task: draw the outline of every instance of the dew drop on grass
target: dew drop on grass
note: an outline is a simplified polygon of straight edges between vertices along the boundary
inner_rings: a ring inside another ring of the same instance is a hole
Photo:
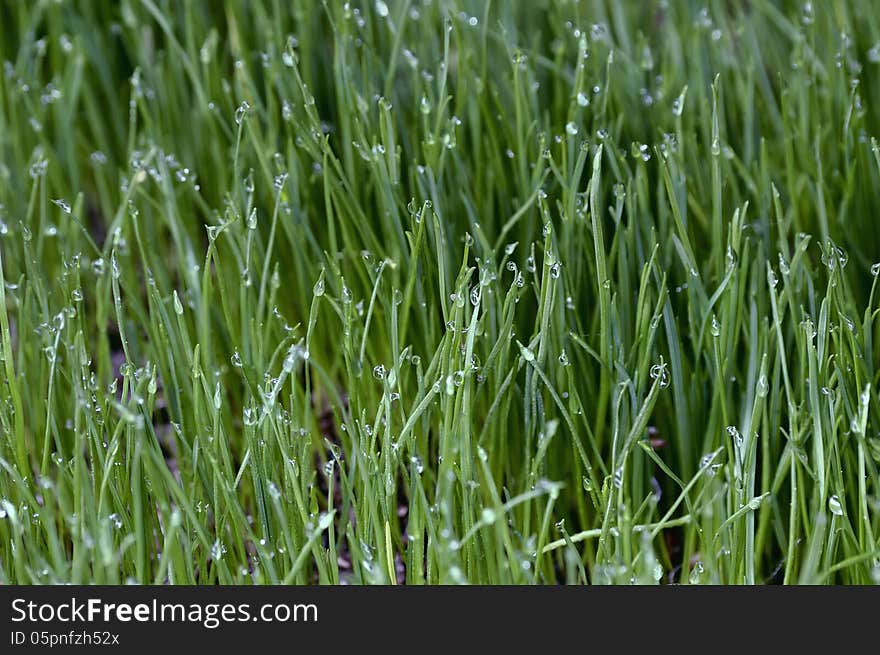
[[[714,477],[720,465],[711,465],[711,463],[715,457],[714,453],[707,453],[701,457],[700,462],[700,469],[706,469],[706,471],[710,477]]]
[[[495,523],[497,516],[495,510],[488,508],[484,508],[481,513],[481,522],[485,525],[491,525]]]
[[[565,367],[570,366],[570,361],[565,350],[563,349],[558,357],[559,364]]]
[[[756,389],[756,394],[760,397],[766,397],[769,390],[769,386],[768,381],[766,375],[762,374],[757,380]]]
[[[672,107],[672,111],[673,115],[677,117],[681,116],[683,109],[684,103],[683,96],[679,96],[673,100]]]
[[[556,279],[560,278],[561,264],[557,262],[550,266],[550,274],[551,278]]]
[[[375,8],[378,15],[382,18],[386,18],[389,14],[389,9],[386,3],[381,0],[377,0],[375,3]]]
[[[577,94],[577,104],[582,107],[586,107],[591,103],[588,96],[582,92]]]
[[[710,328],[711,335],[716,338],[720,336],[721,332],[721,325],[715,316],[713,315]]]
[[[184,310],[181,302],[176,290],[173,290],[173,305],[175,313],[179,316],[183,314]]]
[[[316,297],[320,297],[324,295],[325,289],[325,284],[323,275],[322,274],[315,283],[313,287],[313,295]]]
[[[663,566],[659,562],[654,565],[652,570],[652,574],[653,580],[658,581],[662,579],[663,573]]]
[[[763,502],[765,495],[760,495],[762,496],[757,496],[750,499],[747,504],[750,510],[755,511],[759,509]]]
[[[245,426],[251,427],[256,425],[258,416],[256,410],[250,407],[246,407],[243,411],[243,422]]]
[[[230,359],[232,365],[237,368],[242,368],[242,362],[241,357],[238,351],[235,351],[232,355]]]
[[[243,101],[238,107],[235,111],[234,116],[234,120],[237,125],[241,125],[248,113],[250,109],[250,105],[247,101]]]
[[[383,364],[378,364],[373,369],[373,377],[378,380],[384,380],[386,375],[386,370]]]
[[[41,158],[39,158],[36,162],[32,164],[29,170],[30,177],[33,179],[36,179],[44,175],[47,169],[48,165],[48,161]]]
[[[879,262],[872,264],[870,271],[873,276],[876,277],[880,276],[880,262]]]
[[[578,131],[577,125],[573,122],[568,122],[565,127],[567,134],[573,136],[577,135]]]
[[[838,516],[843,516],[843,509],[839,497],[836,495],[832,495],[829,499],[828,503],[831,513]]]
[[[666,388],[669,384],[668,374],[665,365],[656,364],[651,367],[649,374],[651,379],[658,380],[659,388]]]
[[[61,209],[63,213],[67,214],[71,214],[71,206],[66,200],[58,198],[60,199],[53,199],[52,201],[55,205]]]

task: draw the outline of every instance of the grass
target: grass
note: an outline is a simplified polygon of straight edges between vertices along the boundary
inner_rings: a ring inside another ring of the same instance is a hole
[[[869,2],[580,1],[188,2],[125,0],[117,5],[43,1],[0,5],[0,383],[0,583],[504,583],[880,583],[880,357],[878,321],[880,170],[880,8]]]

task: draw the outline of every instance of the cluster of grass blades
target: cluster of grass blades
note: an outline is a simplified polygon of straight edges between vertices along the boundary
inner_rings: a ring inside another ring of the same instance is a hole
[[[0,583],[308,584],[803,583],[880,583],[879,230],[880,7],[870,2],[540,0],[527,2],[449,0],[189,2],[126,0],[113,4],[53,1],[5,3],[0,14]]]

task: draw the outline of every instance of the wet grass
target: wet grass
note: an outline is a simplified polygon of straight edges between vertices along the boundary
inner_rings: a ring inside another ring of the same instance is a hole
[[[869,2],[469,2],[463,1],[182,3],[128,0],[111,9],[89,2],[9,3],[0,8],[0,431],[0,583],[194,583],[877,583],[880,579],[880,396],[878,390],[880,147],[875,139],[880,101],[880,11]]]

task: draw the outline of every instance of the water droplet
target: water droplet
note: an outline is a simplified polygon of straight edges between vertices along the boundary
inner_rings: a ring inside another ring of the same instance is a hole
[[[282,364],[282,367],[285,373],[291,373],[299,360],[308,360],[308,351],[305,351],[303,347],[299,344],[294,344],[289,350]]]
[[[241,125],[248,113],[250,109],[250,105],[247,101],[243,101],[238,107],[235,111],[234,116],[234,120],[237,125]]]
[[[741,449],[744,445],[744,440],[741,433],[739,431],[735,426],[728,426],[726,430],[728,434],[732,439],[736,448]]]
[[[173,304],[174,310],[177,315],[183,315],[184,309],[176,290],[173,290]]]
[[[719,337],[721,332],[721,325],[718,321],[716,317],[713,315],[710,328],[710,331],[713,337]]]
[[[591,103],[588,96],[582,92],[577,94],[577,104],[582,107],[586,107]]]
[[[40,157],[32,164],[29,170],[30,177],[33,179],[36,179],[44,175],[47,169],[48,165],[48,161]]]
[[[257,225],[257,210],[255,206],[249,214],[247,218],[247,227],[252,230],[256,229]]]
[[[573,122],[567,122],[565,129],[568,135],[575,136],[578,132],[578,126]]]
[[[684,104],[684,95],[680,95],[673,100],[672,107],[672,112],[674,116],[678,117],[682,115]]]
[[[375,3],[375,8],[378,15],[382,18],[386,18],[389,14],[389,9],[386,3],[381,0],[377,0]]]
[[[233,353],[230,359],[232,365],[237,368],[242,368],[242,363],[241,356],[237,350],[233,352]]]
[[[386,370],[383,364],[378,364],[373,369],[373,377],[378,380],[384,380],[386,375]]]
[[[880,276],[880,262],[879,262],[872,264],[870,271],[873,276],[876,277]]]
[[[653,580],[657,581],[661,580],[663,575],[664,570],[662,564],[658,563],[654,564],[652,571]]]
[[[769,390],[769,386],[768,381],[766,375],[761,374],[757,381],[756,388],[756,394],[760,397],[766,397]]]
[[[666,388],[669,384],[668,375],[665,364],[654,364],[649,371],[650,379],[659,380],[659,388]]]
[[[58,198],[60,199],[53,199],[52,203],[59,207],[65,214],[71,214],[71,206],[66,200]]]
[[[754,497],[748,501],[748,507],[753,511],[758,510],[763,502],[765,495],[764,495]]]

